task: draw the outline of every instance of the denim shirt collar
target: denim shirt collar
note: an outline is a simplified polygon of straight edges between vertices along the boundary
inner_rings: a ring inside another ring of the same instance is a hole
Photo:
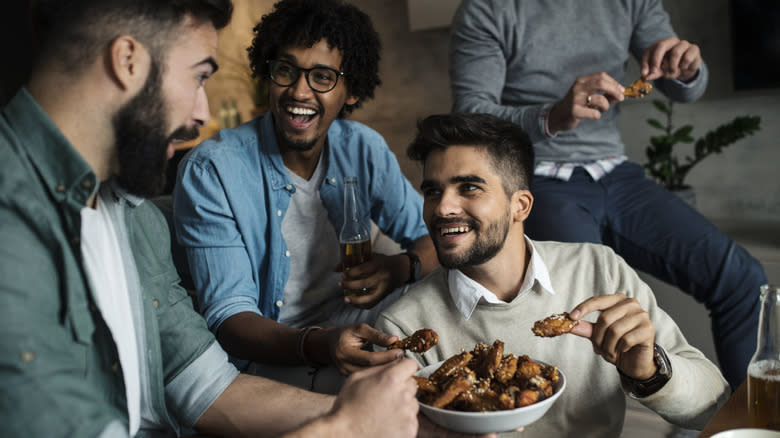
[[[291,193],[295,193],[295,188],[290,178],[283,161],[275,133],[272,113],[269,112],[257,119],[257,128],[260,141],[258,146],[261,154],[266,155],[272,159],[265,162],[273,169],[271,187],[275,190],[286,190]],[[339,181],[331,167],[325,177],[322,184],[329,186],[339,187]],[[328,137],[340,138],[342,127],[336,123],[332,123],[327,133]],[[333,150],[329,146],[327,138],[323,150],[328,156],[328,163],[333,163],[335,159]]]

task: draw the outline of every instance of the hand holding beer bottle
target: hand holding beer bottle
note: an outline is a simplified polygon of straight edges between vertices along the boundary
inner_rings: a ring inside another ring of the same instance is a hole
[[[780,285],[762,285],[761,290],[761,306],[758,331],[757,348],[748,366],[748,419],[750,427],[780,430]]]
[[[351,176],[344,178],[344,222],[339,237],[342,269],[346,272],[352,267],[362,264],[371,258],[372,250],[369,228],[363,222],[360,207],[360,201],[357,188],[357,177]],[[344,288],[345,296],[355,296],[364,295],[370,292],[367,288],[355,289]]]

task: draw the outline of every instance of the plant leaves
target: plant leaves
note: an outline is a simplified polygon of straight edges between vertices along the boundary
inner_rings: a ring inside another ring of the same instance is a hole
[[[689,137],[692,130],[693,130],[693,126],[691,125],[686,125],[676,130],[673,135],[677,138],[680,138]]]
[[[646,148],[646,153],[648,161],[644,166],[652,178],[669,189],[686,186],[684,180],[690,170],[699,162],[711,154],[718,153],[735,142],[760,130],[760,124],[761,118],[757,116],[739,116],[730,122],[722,124],[695,140],[691,134],[693,129],[692,125],[686,125],[672,132],[672,115],[673,105],[672,100],[668,101],[668,106],[662,101],[654,100],[653,105],[660,111],[667,115],[667,123],[665,124],[655,119],[648,119],[647,123],[653,127],[665,131],[669,135],[650,136],[651,145]],[[674,145],[679,142],[686,143],[694,143],[694,157],[685,156],[685,164],[681,164],[673,153]]]
[[[663,101],[659,100],[653,100],[653,105],[660,111],[666,114],[670,114],[670,110]]]
[[[666,128],[665,127],[661,122],[655,119],[647,119],[647,123],[651,126],[658,129],[666,131],[665,130]]]

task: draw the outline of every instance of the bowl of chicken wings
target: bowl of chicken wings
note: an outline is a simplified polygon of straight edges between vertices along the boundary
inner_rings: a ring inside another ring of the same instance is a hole
[[[463,351],[443,361],[427,366],[416,373],[415,378],[418,384],[417,396],[420,404],[420,410],[433,422],[448,429],[463,433],[486,433],[512,431],[535,422],[547,412],[564,391],[566,385],[565,376],[556,366],[532,359],[525,355],[503,354],[503,341],[497,340],[491,346],[479,342],[472,351]]]

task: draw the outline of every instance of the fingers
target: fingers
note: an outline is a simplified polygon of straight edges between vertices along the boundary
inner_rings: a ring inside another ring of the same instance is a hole
[[[404,352],[398,349],[376,352],[362,349],[368,343],[386,347],[397,340],[397,336],[390,336],[365,324],[358,324],[343,328],[331,350],[335,365],[341,373],[347,375],[367,367],[370,367],[387,363],[403,357]]]
[[[345,290],[354,291],[358,291],[357,295],[352,295],[345,298],[346,302],[352,304],[353,306],[366,309],[374,306],[393,290],[391,258],[381,254],[373,254],[370,260],[359,265],[351,267],[343,271],[342,276],[342,280],[337,284]]]
[[[640,64],[641,73],[649,80],[653,80],[662,77],[670,79],[679,79],[684,81],[692,79],[701,65],[702,60],[699,46],[672,36],[655,42],[644,52]]]
[[[623,294],[593,296],[576,307],[570,312],[571,318],[581,321],[571,332],[576,335],[589,338],[595,352],[611,363],[616,363],[621,354],[626,353],[638,346],[652,346],[654,339],[654,327],[647,313],[636,299],[627,297]],[[595,323],[581,320],[585,315],[595,311],[601,311]]]
[[[585,76],[577,79],[571,91],[575,96],[575,104],[582,103],[585,107],[598,109],[602,112],[608,110],[611,103],[624,100],[623,92],[624,87],[617,81],[606,73],[596,73],[596,74]]]
[[[622,85],[609,75],[602,72],[578,78],[569,90],[564,98],[552,106],[548,122],[548,127],[551,133],[555,134],[559,131],[574,129],[582,119],[590,119],[597,120],[601,118],[601,113],[607,111],[611,104],[624,99]]]
[[[347,379],[334,403],[333,413],[334,417],[343,419],[344,423],[349,425],[350,431],[354,436],[413,436],[417,435],[419,405],[415,397],[418,384],[410,377],[417,369],[416,363],[409,359],[401,359],[386,365],[356,372]],[[392,423],[388,419],[388,407],[392,407]],[[388,427],[392,427],[392,434],[388,435]]]
[[[369,287],[352,286],[345,282],[344,284],[340,283],[341,287],[347,290],[355,290],[360,291],[358,295],[345,296],[345,302],[346,302],[356,307],[364,309],[368,309],[373,307],[383,299],[389,292],[389,291],[381,286],[367,286]]]

